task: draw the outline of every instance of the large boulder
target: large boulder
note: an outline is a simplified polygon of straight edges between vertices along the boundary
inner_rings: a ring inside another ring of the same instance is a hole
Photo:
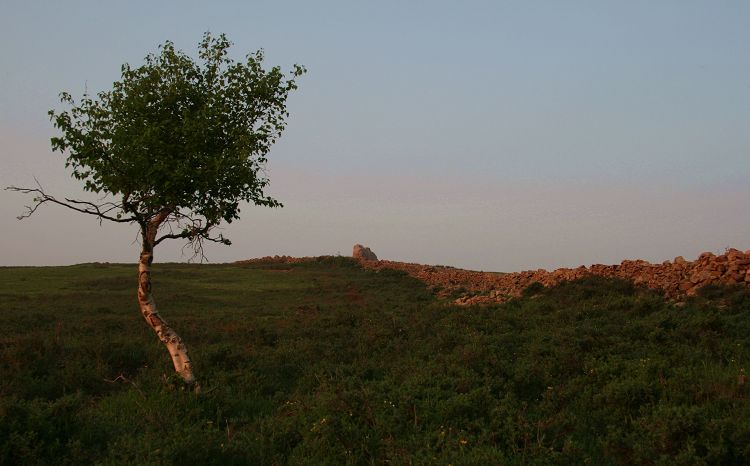
[[[369,261],[377,261],[378,259],[376,255],[369,248],[364,246],[360,244],[355,244],[353,248],[353,258],[360,260]]]

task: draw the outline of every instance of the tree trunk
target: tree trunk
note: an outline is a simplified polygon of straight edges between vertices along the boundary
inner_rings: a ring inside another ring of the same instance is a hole
[[[199,386],[193,372],[193,367],[186,347],[180,336],[162,319],[157,310],[151,291],[151,266],[153,259],[153,251],[156,232],[161,221],[157,219],[149,223],[142,231],[143,244],[139,265],[138,300],[141,313],[146,321],[155,332],[159,339],[166,347],[170,354],[175,370],[182,378],[186,384],[194,388],[195,392],[199,391]]]

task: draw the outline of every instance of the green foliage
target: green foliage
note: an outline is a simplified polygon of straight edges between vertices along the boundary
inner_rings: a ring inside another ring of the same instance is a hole
[[[54,268],[0,268],[0,301],[4,312],[0,332],[0,464],[604,464],[748,464],[750,460],[750,407],[745,373],[750,360],[750,294],[747,289],[714,288],[680,306],[625,282],[592,278],[532,292],[527,296],[493,307],[458,307],[436,300],[421,283],[401,273],[364,271],[348,258],[329,258],[300,264],[275,263],[220,265],[156,264],[154,268],[168,312],[188,341],[201,347],[194,360],[202,375],[204,393],[198,397],[173,384],[171,362],[148,328],[137,321],[129,283],[135,281],[130,265],[101,264]]]
[[[125,63],[122,68],[121,80],[114,83],[112,90],[98,93],[96,97],[84,94],[79,103],[68,93],[61,93],[61,101],[71,106],[70,110],[61,112],[49,111],[50,118],[63,135],[51,139],[53,149],[67,154],[67,164],[74,177],[83,181],[85,190],[122,198],[122,203],[114,205],[118,218],[132,218],[141,221],[164,209],[192,218],[202,218],[201,227],[238,219],[240,201],[275,207],[281,205],[263,192],[268,182],[262,171],[271,147],[286,127],[286,98],[297,86],[295,79],[304,73],[304,68],[295,64],[288,79],[279,68],[263,69],[263,51],[247,55],[244,62],[236,62],[228,57],[230,43],[222,33],[218,38],[206,33],[199,47],[199,63],[177,49],[169,41],[160,46],[160,54],[148,54],[143,65],[135,68]]]

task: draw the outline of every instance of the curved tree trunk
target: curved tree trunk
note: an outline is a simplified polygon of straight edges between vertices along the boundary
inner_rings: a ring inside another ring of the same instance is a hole
[[[166,322],[158,313],[151,291],[151,266],[153,259],[154,238],[160,222],[152,222],[143,230],[143,246],[139,262],[138,301],[141,313],[146,321],[155,332],[159,339],[166,347],[170,354],[175,370],[182,378],[186,384],[194,388],[198,392],[199,386],[193,372],[193,367],[186,347],[182,339]]]

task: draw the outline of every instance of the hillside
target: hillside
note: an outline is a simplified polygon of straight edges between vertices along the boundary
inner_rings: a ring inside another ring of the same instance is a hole
[[[264,260],[222,265],[155,264],[154,293],[163,315],[181,333],[190,347],[205,392],[199,396],[184,392],[174,380],[168,356],[139,315],[135,299],[136,267],[128,264],[87,264],[68,267],[0,267],[0,464],[586,464],[750,464],[750,408],[745,370],[750,359],[750,293],[746,287],[708,284],[678,302],[664,297],[664,292],[619,279],[589,275],[547,287],[532,285],[510,299],[466,307],[433,293],[438,290],[400,270],[367,268],[346,257],[304,260]]]

